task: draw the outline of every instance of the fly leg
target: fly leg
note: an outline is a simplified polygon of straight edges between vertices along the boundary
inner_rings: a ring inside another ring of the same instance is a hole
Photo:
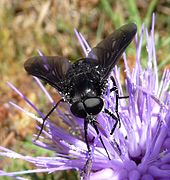
[[[99,138],[106,152],[109,159],[110,161],[111,159],[107,150],[104,144],[103,140],[101,136],[99,136]],[[96,121],[92,121],[92,124],[97,134],[98,135],[99,135],[99,131],[96,124]]]
[[[118,123],[119,121],[120,123],[120,119],[117,117],[111,112],[107,109],[105,107],[104,112],[110,116],[111,118],[115,120],[115,123],[110,133],[110,135],[114,135],[113,134]],[[121,154],[121,150],[119,146],[115,140],[114,139],[114,144],[111,140],[110,142],[111,144],[118,153],[120,156]]]
[[[89,123],[87,119],[85,119],[84,122],[84,130],[85,140],[89,154],[91,153],[91,151],[88,140],[88,132],[87,134],[88,127],[88,123]]]
[[[45,121],[55,109],[56,109],[60,102],[64,102],[63,98],[62,100],[61,98],[55,105],[54,107],[53,105],[53,107],[43,119],[43,124],[42,122],[41,128],[36,138],[37,141],[42,132],[45,122]]]
[[[116,95],[116,101],[115,112],[117,116],[117,117],[112,114],[114,113],[108,112],[108,110],[106,110],[107,112],[106,113],[108,114],[116,120],[116,122],[113,127],[110,134],[112,135],[118,123],[119,123],[119,129],[121,125],[120,121],[120,117],[118,111],[118,100],[121,99],[130,97],[128,96],[122,96],[124,97],[119,96],[118,89],[117,85],[116,84],[115,80],[113,76],[111,76],[111,79],[113,83],[113,88],[110,89],[111,92],[114,91]]]
[[[115,120],[115,123],[110,133],[111,136],[113,134],[116,127],[119,121],[120,124],[120,120],[119,115],[117,118],[112,112],[111,113],[108,109],[104,108],[104,112],[110,116],[111,118]]]

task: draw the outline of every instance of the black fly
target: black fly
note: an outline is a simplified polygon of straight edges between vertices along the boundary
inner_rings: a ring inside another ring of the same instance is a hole
[[[39,56],[33,57],[27,60],[24,65],[25,68],[28,73],[41,79],[48,83],[59,91],[62,97],[51,110],[43,119],[43,123],[40,131],[37,137],[39,137],[43,129],[44,122],[61,101],[65,101],[69,103],[71,112],[76,116],[84,119],[84,127],[85,139],[89,153],[91,152],[88,140],[88,136],[87,131],[89,122],[93,126],[97,134],[99,134],[99,131],[97,125],[96,117],[102,110],[110,116],[115,120],[115,124],[111,132],[112,135],[114,131],[118,122],[120,126],[120,120],[118,112],[118,98],[119,100],[118,90],[114,78],[112,77],[113,86],[112,91],[115,91],[116,95],[116,116],[111,112],[104,107],[104,103],[103,96],[105,92],[107,85],[107,81],[111,71],[128,45],[129,45],[136,33],[137,29],[135,24],[131,23],[123,26],[118,29],[108,36],[89,52],[88,57],[80,59],[73,64],[67,59],[63,57],[55,56]],[[109,154],[100,135],[101,142],[110,160]]]

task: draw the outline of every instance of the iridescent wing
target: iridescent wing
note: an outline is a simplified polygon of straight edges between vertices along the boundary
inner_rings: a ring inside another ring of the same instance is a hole
[[[61,92],[62,90],[62,82],[64,79],[69,69],[72,65],[70,61],[67,59],[63,57],[57,56],[36,56],[29,59],[24,63],[24,67],[25,69],[28,73],[41,79],[48,83],[59,91]]]
[[[105,71],[103,79],[104,78],[109,76],[110,72],[117,62],[122,54],[130,43],[134,37],[137,31],[137,28],[135,24],[133,23],[129,23],[131,24],[127,24],[114,31],[113,33],[108,36],[89,52],[88,57],[89,58],[95,59],[95,62],[92,62],[93,60],[87,59],[87,63],[91,63],[93,67],[93,65],[98,65]]]

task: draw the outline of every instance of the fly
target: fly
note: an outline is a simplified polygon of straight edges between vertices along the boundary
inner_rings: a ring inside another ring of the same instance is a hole
[[[91,151],[88,140],[88,135],[87,131],[89,122],[93,126],[97,134],[99,134],[96,117],[102,110],[114,119],[115,123],[110,133],[112,135],[118,123],[120,124],[120,120],[118,110],[118,99],[123,98],[118,95],[118,89],[115,81],[113,77],[111,77],[113,84],[113,88],[110,90],[116,92],[116,108],[115,110],[116,116],[111,112],[108,109],[104,108],[104,101],[103,97],[106,91],[108,79],[111,72],[113,68],[121,56],[136,34],[137,28],[134,23],[130,23],[123,26],[116,30],[102,41],[95,46],[88,54],[87,58],[82,58],[78,60],[74,63],[71,63],[67,58],[59,56],[36,56],[29,59],[25,62],[24,66],[26,71],[30,74],[39,78],[39,79],[43,80],[55,88],[60,94],[62,98],[60,99],[47,115],[43,118],[43,122],[37,138],[37,140],[43,130],[44,122],[48,117],[58,105],[61,102],[66,102],[70,104],[70,109],[73,115],[77,116],[76,117],[84,119],[84,127],[85,141],[87,145],[88,152],[90,153]],[[110,157],[108,152],[100,135],[99,137],[101,142],[110,160]]]

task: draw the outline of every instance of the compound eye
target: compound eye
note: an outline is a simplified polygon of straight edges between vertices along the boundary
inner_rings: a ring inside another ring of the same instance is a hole
[[[92,115],[96,115],[100,113],[102,109],[104,104],[102,99],[98,97],[94,97],[96,98],[87,98],[84,102],[85,109],[87,113]]]
[[[71,105],[70,109],[73,114],[74,115],[80,118],[85,118],[87,115],[86,110],[85,112],[84,106],[82,102],[75,102],[75,103]]]

